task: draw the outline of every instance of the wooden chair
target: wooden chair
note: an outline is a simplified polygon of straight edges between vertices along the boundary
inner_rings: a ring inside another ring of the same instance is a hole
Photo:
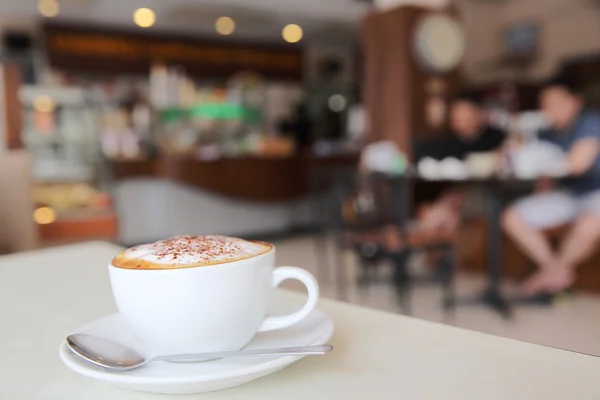
[[[337,216],[334,230],[338,235],[338,253],[345,248],[352,248],[359,260],[361,272],[357,283],[362,286],[371,283],[371,272],[377,263],[386,260],[393,262],[394,272],[392,280],[397,291],[401,306],[405,312],[410,313],[410,291],[414,283],[418,280],[441,282],[444,290],[442,306],[447,311],[454,310],[455,298],[452,280],[456,262],[453,237],[451,232],[427,231],[411,224],[411,181],[405,177],[390,177],[380,174],[372,174],[359,183],[354,179],[339,180],[336,189],[337,208],[332,211]],[[422,279],[418,279],[409,272],[407,263],[411,255],[418,252],[437,253],[436,262],[431,275]],[[383,229],[393,229],[399,236],[401,245],[393,249],[386,247],[377,237]],[[370,197],[370,206],[360,210],[361,195]],[[336,268],[340,271],[343,267],[339,261]],[[344,280],[338,280],[338,284],[345,284]]]
[[[319,281],[330,282],[330,263],[332,242],[335,241],[334,246],[338,245],[337,239],[333,234],[332,226],[336,225],[334,220],[335,216],[331,211],[336,209],[339,199],[345,195],[338,191],[348,186],[348,179],[352,182],[357,173],[357,164],[339,165],[320,165],[316,163],[311,163],[309,176],[310,194],[310,209],[312,221],[317,229],[314,239]],[[333,256],[339,256],[338,252],[333,252]],[[339,275],[335,278],[339,282]]]

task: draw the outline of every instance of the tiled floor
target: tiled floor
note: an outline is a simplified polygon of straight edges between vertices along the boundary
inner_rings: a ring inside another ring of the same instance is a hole
[[[438,286],[422,286],[415,289],[412,299],[413,316],[431,321],[451,324],[459,327],[526,341],[593,354],[600,355],[600,296],[579,294],[551,308],[515,307],[515,318],[507,321],[486,308],[479,306],[460,306],[452,320],[445,318],[440,305],[441,291]],[[308,269],[319,277],[323,297],[336,298],[336,292],[331,271],[317,271],[317,260],[313,237],[301,237],[277,242],[278,265],[294,265]],[[392,312],[401,312],[392,289],[386,284],[377,284],[361,291],[354,284],[356,269],[353,256],[348,254],[345,258],[349,280],[347,301],[364,306]],[[484,279],[465,276],[460,276],[457,280],[457,290],[460,296],[468,296],[477,292],[483,287]],[[287,287],[295,289],[299,287],[291,283],[286,283]]]

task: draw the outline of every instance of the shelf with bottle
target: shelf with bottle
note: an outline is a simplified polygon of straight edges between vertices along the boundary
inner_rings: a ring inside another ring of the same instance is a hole
[[[160,114],[161,127],[160,132],[160,146],[166,153],[185,154],[192,155],[201,159],[225,156],[237,156],[253,154],[256,149],[256,143],[261,136],[261,125],[262,119],[261,110],[238,103],[216,102],[206,102],[187,108],[171,108],[163,110]]]
[[[108,168],[102,154],[99,127],[100,106],[90,91],[80,88],[33,85],[26,85],[21,88],[19,95],[22,105],[23,120],[22,139],[32,159],[32,172],[33,220],[37,223],[40,242],[45,243],[67,240],[72,241],[96,238],[112,239],[116,238],[116,216],[113,210],[111,198],[108,192],[109,184]],[[110,226],[109,230],[97,228],[99,221]],[[72,228],[65,229],[67,225]]]
[[[83,89],[67,88],[36,85],[25,85],[20,89],[19,96],[22,105],[23,121],[21,137],[32,158],[34,181],[57,181],[90,180],[95,174],[92,170],[96,168],[101,160],[96,110],[91,94]]]
[[[288,144],[274,147],[278,149],[278,155],[287,156],[293,154],[293,145],[290,139],[273,137],[275,132],[270,132],[265,120],[266,94],[266,83],[256,74],[245,72],[234,75],[225,82],[197,82],[188,77],[182,69],[157,65],[152,68],[150,76],[150,98],[157,113],[158,126],[156,130],[155,142],[162,153],[189,156],[201,161],[212,161],[225,157],[264,156],[265,142],[284,142]]]

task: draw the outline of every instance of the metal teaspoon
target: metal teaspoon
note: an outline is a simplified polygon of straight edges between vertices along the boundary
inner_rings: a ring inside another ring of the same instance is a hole
[[[114,371],[126,371],[134,369],[155,361],[199,361],[213,359],[239,357],[272,356],[292,356],[323,355],[333,350],[332,345],[322,345],[268,349],[247,350],[204,353],[168,355],[146,358],[135,350],[122,344],[106,339],[86,334],[74,334],[66,337],[66,343],[75,354],[96,365]]]

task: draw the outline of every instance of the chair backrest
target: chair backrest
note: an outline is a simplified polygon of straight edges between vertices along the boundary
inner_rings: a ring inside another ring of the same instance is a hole
[[[409,176],[401,175],[391,176],[383,174],[375,174],[370,178],[386,188],[385,191],[387,206],[387,212],[389,216],[398,227],[402,229],[406,229],[411,220],[412,198],[411,185]]]
[[[348,229],[367,229],[393,225],[397,226],[402,230],[408,227],[410,213],[409,186],[406,178],[402,176],[394,177],[379,173],[367,174],[369,175],[354,176],[352,180],[347,179],[341,184],[345,185],[343,190],[338,190],[337,198],[341,201],[338,206],[342,227]]]
[[[25,150],[13,150],[0,153],[0,252],[7,253],[29,250],[35,248],[37,244],[37,233],[36,226],[32,218],[33,208],[33,201],[30,156]]]

